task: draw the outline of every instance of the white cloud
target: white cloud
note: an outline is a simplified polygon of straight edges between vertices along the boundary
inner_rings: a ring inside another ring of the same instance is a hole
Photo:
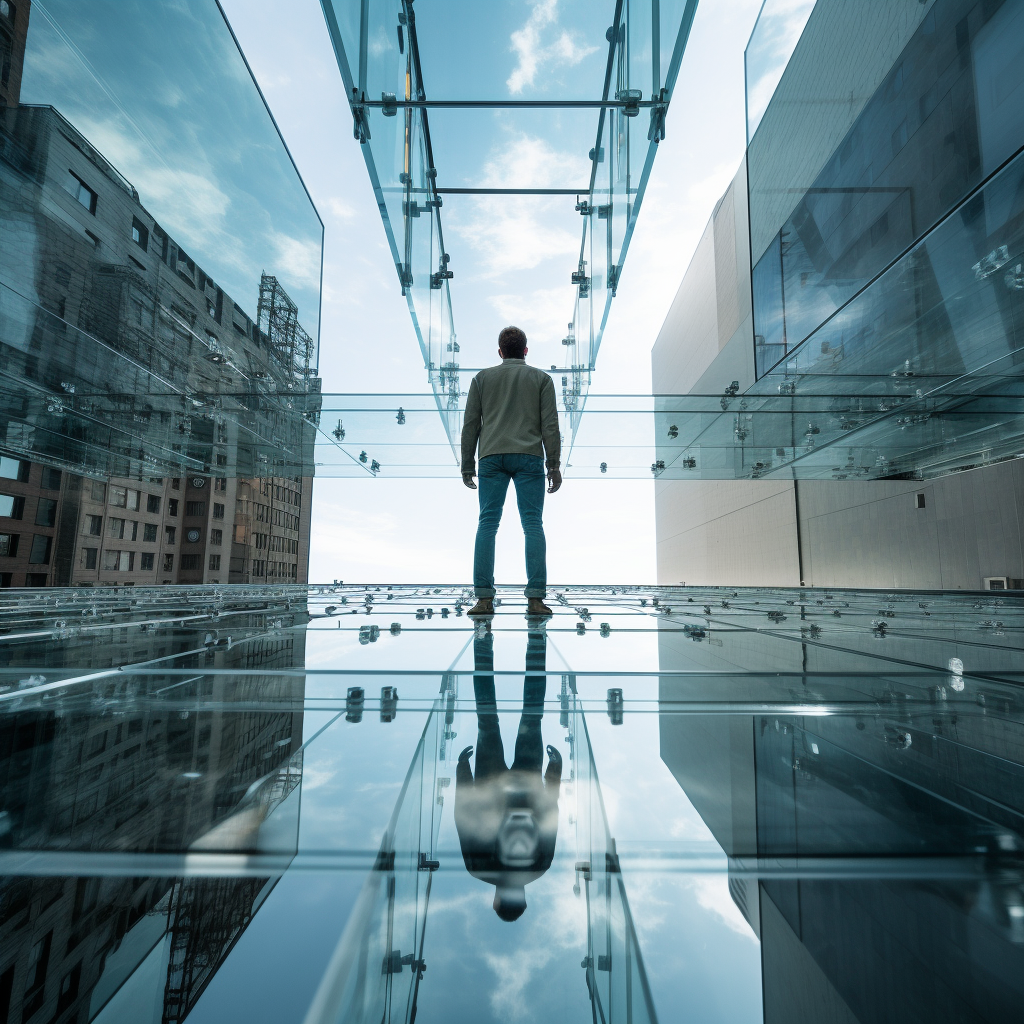
[[[489,301],[503,322],[517,324],[526,332],[533,357],[532,361],[540,365],[555,363],[560,366],[565,356],[565,350],[560,343],[567,330],[567,325],[572,315],[572,289],[564,284],[559,287],[535,290],[527,295],[515,293],[503,293],[490,296]]]
[[[277,261],[274,273],[287,282],[295,282],[310,288],[316,288],[320,285],[321,255],[319,238],[297,239],[283,233],[275,233],[274,240]]]
[[[558,222],[564,216],[565,198],[506,196],[499,200],[476,200],[469,219],[449,218],[449,225],[466,239],[482,258],[477,270],[486,278],[495,278],[513,271],[531,270],[551,258],[569,258],[569,270],[580,247],[580,229],[574,223],[572,231]],[[589,170],[585,161],[554,149],[543,139],[520,134],[509,138],[502,149],[484,165],[481,186],[489,188],[536,188],[588,180]],[[571,289],[566,287],[567,303],[571,298]]]
[[[326,206],[330,213],[339,220],[346,221],[354,219],[356,215],[354,208],[343,200],[336,197],[332,197],[327,200]]]
[[[756,942],[757,940],[750,926],[734,902],[728,890],[728,875],[723,872],[694,877],[691,881],[691,886],[695,893],[698,904],[703,908],[713,913],[731,930]]]
[[[579,45],[567,30],[558,31],[557,20],[558,0],[535,0],[531,13],[525,25],[511,35],[511,49],[517,56],[519,62],[506,82],[511,94],[520,93],[525,87],[533,85],[538,72],[545,65],[573,67],[595,51],[597,47],[587,47]]]
[[[497,1018],[508,1020],[522,1019],[531,1009],[524,998],[524,994],[534,972],[539,968],[543,968],[550,959],[550,954],[542,949],[519,949],[514,955],[497,955],[484,952],[484,958],[488,965],[495,973],[497,979],[490,997],[491,1008]]]

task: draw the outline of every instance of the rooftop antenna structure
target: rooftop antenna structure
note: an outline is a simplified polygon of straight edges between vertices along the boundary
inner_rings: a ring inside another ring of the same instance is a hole
[[[298,308],[275,276],[262,273],[257,311],[257,326],[268,341],[272,360],[285,370],[289,376],[296,375],[307,381],[317,371],[310,366],[313,356],[314,344],[311,337],[298,323]]]

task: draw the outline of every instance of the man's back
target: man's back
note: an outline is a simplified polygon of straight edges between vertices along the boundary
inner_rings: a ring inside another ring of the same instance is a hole
[[[479,455],[481,459],[494,454],[546,455],[548,468],[557,468],[560,460],[560,442],[554,384],[548,374],[527,364],[524,359],[504,358],[501,364],[481,370],[472,382],[468,396],[462,436],[463,473],[475,466],[475,450],[479,439]]]

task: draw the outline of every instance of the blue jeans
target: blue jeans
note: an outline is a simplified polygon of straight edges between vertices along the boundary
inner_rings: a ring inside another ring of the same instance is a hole
[[[546,545],[542,522],[546,477],[544,462],[541,457],[521,454],[497,454],[480,459],[478,470],[480,513],[475,545],[474,570],[474,587],[477,598],[494,598],[494,577],[495,539],[510,481],[514,481],[521,522],[525,536],[527,581],[526,597],[546,597]]]

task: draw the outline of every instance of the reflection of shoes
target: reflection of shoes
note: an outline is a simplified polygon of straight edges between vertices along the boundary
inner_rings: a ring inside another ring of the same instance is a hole
[[[493,598],[480,598],[477,602],[466,614],[471,617],[476,616],[489,616],[494,614]]]
[[[528,598],[528,606],[526,614],[529,617],[551,617],[553,614],[551,608],[544,604],[543,600],[539,598]]]

